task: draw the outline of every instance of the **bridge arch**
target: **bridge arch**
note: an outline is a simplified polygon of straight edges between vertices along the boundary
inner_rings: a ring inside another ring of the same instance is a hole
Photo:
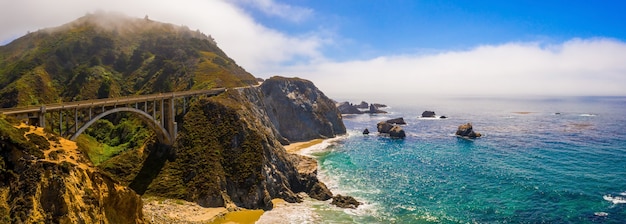
[[[110,110],[106,111],[100,114],[93,118],[82,126],[77,132],[70,137],[70,140],[75,141],[77,137],[93,124],[100,119],[106,116],[114,113],[123,112],[131,112],[140,115],[139,118],[145,122],[150,128],[156,132],[158,140],[162,143],[168,145],[173,145],[173,140],[169,132],[153,117],[149,114],[141,110],[133,108],[127,107],[121,107]]]

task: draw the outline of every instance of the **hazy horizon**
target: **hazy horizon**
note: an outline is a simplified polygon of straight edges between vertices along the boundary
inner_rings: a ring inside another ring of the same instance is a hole
[[[240,65],[255,76],[265,78],[276,75],[309,79],[331,98],[380,97],[413,99],[419,97],[456,96],[625,96],[626,90],[626,25],[621,22],[626,20],[622,12],[626,7],[621,3],[599,3],[552,1],[545,3],[505,2],[472,2],[454,1],[443,3],[424,1],[392,1],[364,3],[360,1],[313,1],[243,0],[131,1],[114,0],[104,2],[27,0],[0,3],[0,44],[5,44],[27,33],[68,23],[86,14],[99,11],[118,12],[141,19],[147,15],[152,20],[186,26],[212,36],[223,50]]]

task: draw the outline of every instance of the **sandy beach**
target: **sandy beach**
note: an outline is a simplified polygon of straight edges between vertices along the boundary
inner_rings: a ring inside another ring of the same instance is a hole
[[[308,148],[315,145],[322,143],[325,140],[323,139],[314,139],[314,140],[303,142],[298,142],[292,143],[289,145],[284,146],[284,147],[288,153],[297,154],[303,149]]]

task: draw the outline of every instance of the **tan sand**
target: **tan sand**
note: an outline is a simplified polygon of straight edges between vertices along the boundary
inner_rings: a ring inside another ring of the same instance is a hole
[[[259,220],[264,211],[262,210],[241,210],[243,211],[238,211],[230,212],[228,213],[224,216],[219,217],[212,222],[210,223],[215,224],[252,224]]]
[[[174,199],[167,199],[155,197],[143,197],[143,211],[145,220],[154,223],[206,223],[213,222],[223,216],[228,212],[226,208],[222,207],[212,208],[205,208],[200,206],[195,203]]]
[[[323,142],[323,139],[315,139],[310,141],[304,142],[300,142],[292,143],[289,145],[284,146],[284,147],[288,153],[290,153],[295,154],[299,152],[303,149],[319,144]]]

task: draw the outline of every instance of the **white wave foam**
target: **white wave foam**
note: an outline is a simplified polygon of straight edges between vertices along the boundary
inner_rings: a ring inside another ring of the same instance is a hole
[[[279,223],[292,223],[296,224],[303,223],[319,223],[322,221],[322,217],[317,213],[315,211],[314,206],[318,206],[324,202],[314,201],[310,199],[306,199],[301,203],[286,203],[279,206],[271,210],[264,213],[256,223],[272,223],[270,224]]]
[[[442,119],[441,116],[429,117],[425,117],[419,116],[418,119],[421,120],[444,120],[446,119]],[[448,118],[450,117],[445,117]]]
[[[351,130],[350,129],[346,135],[338,136],[337,137],[323,140],[321,143],[305,148],[299,151],[298,154],[308,156],[314,157],[313,154],[316,153],[326,151],[330,146],[334,145],[339,141],[350,137],[355,136],[358,134],[362,135],[362,133],[358,133],[358,131]]]
[[[585,114],[581,114],[578,116],[589,117],[598,116],[595,114],[583,113]]]
[[[613,203],[614,204],[625,204],[626,202],[626,197],[617,196],[613,196],[609,194],[610,195],[604,195],[603,198],[605,200]]]

